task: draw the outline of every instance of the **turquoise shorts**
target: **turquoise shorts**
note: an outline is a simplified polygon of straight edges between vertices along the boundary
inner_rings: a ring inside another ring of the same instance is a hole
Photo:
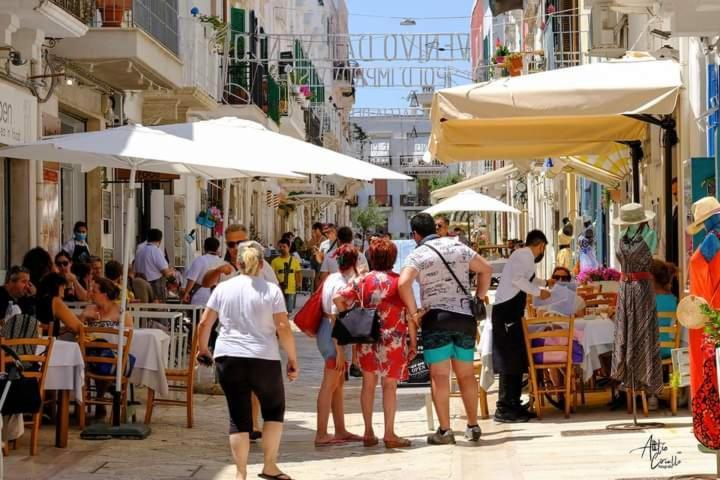
[[[466,333],[454,331],[432,330],[422,332],[423,353],[426,364],[430,365],[453,359],[460,361],[472,363],[474,359],[475,345],[475,336]]]

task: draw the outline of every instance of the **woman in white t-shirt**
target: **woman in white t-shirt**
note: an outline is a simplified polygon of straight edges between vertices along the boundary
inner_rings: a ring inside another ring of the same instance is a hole
[[[326,446],[345,443],[349,441],[363,441],[362,437],[351,433],[345,428],[343,403],[334,401],[336,394],[342,399],[345,377],[346,363],[351,357],[350,346],[339,346],[331,335],[336,316],[338,312],[337,308],[333,301],[333,297],[346,286],[357,274],[358,251],[350,244],[345,244],[337,248],[336,255],[339,271],[328,276],[322,286],[322,295],[323,315],[316,336],[317,347],[325,362],[323,377],[317,400],[317,427],[315,441],[315,446]],[[332,408],[335,432],[334,436],[328,433],[328,422]]]
[[[211,327],[219,318],[220,332],[215,345],[214,355],[219,381],[227,400],[230,417],[230,446],[237,465],[237,478],[247,478],[247,461],[250,444],[250,433],[253,429],[251,402],[251,391],[256,394],[260,402],[263,419],[263,446],[265,462],[260,478],[290,478],[281,472],[276,463],[282,433],[285,407],[285,399],[279,343],[288,354],[287,377],[293,382],[299,374],[294,338],[290,328],[283,294],[278,286],[264,280],[260,275],[263,256],[261,250],[249,246],[240,249],[241,267],[244,274],[220,283],[211,295],[199,326],[199,341],[198,360],[204,363],[211,363],[208,345]]]

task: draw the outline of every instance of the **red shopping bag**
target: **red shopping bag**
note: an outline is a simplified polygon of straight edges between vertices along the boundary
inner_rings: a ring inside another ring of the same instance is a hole
[[[297,326],[302,332],[311,337],[315,337],[323,315],[322,302],[322,295],[324,280],[299,311],[294,315],[294,321]]]

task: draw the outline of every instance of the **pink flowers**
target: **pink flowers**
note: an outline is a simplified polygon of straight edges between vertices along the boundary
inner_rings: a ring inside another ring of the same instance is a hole
[[[621,273],[615,269],[603,267],[601,267],[594,269],[582,270],[577,276],[577,282],[584,284],[595,281],[619,281],[621,277]]]

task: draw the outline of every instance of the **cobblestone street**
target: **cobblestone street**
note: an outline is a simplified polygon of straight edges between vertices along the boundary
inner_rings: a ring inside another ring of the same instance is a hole
[[[321,363],[312,340],[297,332],[301,373],[300,381],[287,387],[288,410],[280,460],[281,467],[295,478],[315,480],[353,478],[396,479],[400,477],[419,479],[511,478],[516,479],[588,479],[652,478],[691,473],[712,473],[715,458],[698,452],[690,427],[691,419],[684,408],[673,418],[665,409],[658,412],[669,428],[653,431],[654,439],[664,442],[668,449],[657,458],[679,457],[680,464],[671,470],[650,469],[649,451],[641,458],[642,451],[629,452],[645,445],[651,432],[605,433],[605,425],[632,420],[623,411],[609,412],[605,408],[581,409],[566,420],[558,411],[547,411],[544,420],[514,425],[495,424],[492,420],[482,421],[483,437],[477,446],[462,439],[464,424],[459,401],[453,404],[457,446],[427,447],[424,438],[427,432],[423,390],[400,389],[397,434],[413,438],[414,448],[390,451],[381,446],[369,448],[356,444],[341,447],[317,448],[313,446],[315,400],[321,373]],[[227,414],[224,396],[196,395],[196,426],[192,429],[185,428],[184,408],[156,407],[150,437],[145,440],[83,441],[76,426],[71,428],[69,448],[62,450],[53,447],[54,427],[43,426],[40,453],[37,457],[27,457],[27,440],[23,439],[16,450],[6,457],[5,472],[8,480],[35,479],[89,480],[173,479],[234,480],[234,470],[227,441]],[[348,426],[354,432],[362,434],[362,421],[359,408],[360,379],[350,379],[347,391]],[[254,478],[261,468],[261,448],[256,444],[251,451],[249,478]],[[382,435],[382,414],[375,413],[376,433]],[[490,407],[493,412],[496,392],[491,390]],[[378,400],[375,412],[382,411]],[[137,412],[142,419],[143,406]],[[144,399],[142,390],[137,396]]]

